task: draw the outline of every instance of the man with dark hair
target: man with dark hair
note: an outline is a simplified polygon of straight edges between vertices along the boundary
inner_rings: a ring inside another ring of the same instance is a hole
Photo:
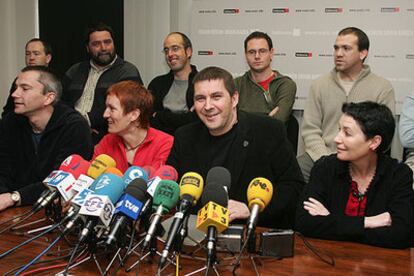
[[[107,124],[103,117],[103,113],[105,108],[106,91],[109,86],[122,80],[134,80],[142,84],[142,80],[138,69],[132,64],[124,60],[116,54],[113,32],[112,28],[102,23],[100,23],[87,29],[85,39],[87,52],[89,55],[90,59],[76,64],[69,68],[65,74],[63,81],[63,94],[62,101],[73,107],[83,115],[87,120],[91,129],[94,144],[98,143],[101,138],[107,133]]]
[[[46,41],[39,38],[32,38],[26,43],[25,48],[25,62],[26,66],[48,66],[51,61],[52,57],[52,49],[50,44]],[[15,80],[14,80],[9,93],[10,94],[6,102],[6,104],[3,108],[2,117],[4,117],[6,113],[11,112],[14,110],[13,98],[10,96],[15,89]]]
[[[15,205],[25,205],[34,203],[44,189],[42,181],[52,170],[57,169],[65,158],[76,153],[89,160],[93,151],[93,147],[87,123],[83,117],[76,111],[59,103],[59,99],[62,92],[62,87],[59,81],[46,67],[38,66],[28,66],[21,71],[16,80],[16,88],[12,94],[14,105],[14,111],[7,114],[2,120],[0,126],[0,211]]]
[[[250,182],[257,177],[265,177],[273,183],[274,194],[269,204],[259,217],[259,225],[270,227],[289,228],[293,227],[295,209],[297,200],[303,185],[301,173],[291,146],[287,139],[284,125],[279,121],[237,110],[239,95],[237,91],[231,74],[223,69],[216,67],[208,67],[197,74],[194,79],[194,109],[201,121],[184,126],[176,131],[173,147],[167,162],[175,168],[181,176],[185,173],[191,171],[197,172],[205,178],[211,167],[220,166],[227,168],[231,174],[231,186],[229,190],[229,201],[228,205],[230,220],[245,219],[250,216],[247,197],[247,189]]]
[[[154,94],[154,113],[151,122],[152,126],[168,133],[173,134],[177,128],[190,122],[196,120],[196,115],[192,112],[193,102],[193,87],[192,80],[197,72],[196,66],[191,65],[192,47],[191,41],[185,34],[178,32],[172,32],[165,38],[162,52],[164,53],[166,62],[171,70],[166,74],[155,77],[150,83],[148,89]]]
[[[334,61],[335,67],[330,73],[320,77],[312,83],[305,107],[304,111],[302,127],[302,135],[305,147],[305,153],[297,158],[306,182],[308,181],[310,172],[313,166],[314,162],[323,156],[333,154],[336,149],[334,138],[337,132],[339,119],[342,116],[340,110],[343,103],[348,102],[353,102],[372,101],[387,105],[394,114],[395,110],[395,97],[393,88],[389,81],[371,72],[369,65],[364,65],[364,61],[368,55],[369,45],[369,41],[367,35],[360,29],[353,27],[348,27],[339,32],[334,45]]]
[[[245,54],[246,60],[250,68],[244,75],[235,79],[236,86],[240,94],[239,99],[239,108],[244,111],[265,114],[282,121],[286,123],[291,115],[296,93],[296,84],[292,79],[286,76],[271,68],[271,64],[274,52],[273,44],[271,38],[265,33],[257,31],[250,34],[244,41]]]

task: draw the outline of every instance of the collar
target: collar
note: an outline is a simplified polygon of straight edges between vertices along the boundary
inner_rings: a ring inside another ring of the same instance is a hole
[[[384,175],[386,173],[388,165],[389,165],[390,158],[384,154],[380,153],[378,153],[377,165],[374,177],[372,181],[371,185]],[[349,170],[349,161],[342,161],[336,158],[335,160],[338,162],[338,174],[341,178],[345,178],[350,180],[351,178]]]
[[[91,68],[97,72],[103,72],[107,70],[111,67],[113,66],[113,65],[116,61],[118,57],[117,55],[116,55],[113,61],[109,64],[104,67],[100,68],[98,68],[93,62],[91,58],[90,60],[90,64]]]
[[[357,79],[354,81],[356,82],[368,75],[371,71],[369,65],[364,64],[362,70],[359,75]],[[335,82],[339,83],[339,79],[336,68],[333,68],[330,73],[332,77],[335,81]]]

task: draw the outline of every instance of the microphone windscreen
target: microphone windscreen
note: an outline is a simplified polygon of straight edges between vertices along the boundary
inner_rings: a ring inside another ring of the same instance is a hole
[[[120,170],[115,167],[108,167],[105,171],[105,173],[113,174],[119,176],[119,177],[123,177],[123,173]]]
[[[142,179],[146,182],[148,181],[148,175],[146,171],[142,168],[138,166],[130,166],[125,172],[123,178],[125,189],[131,182],[131,181],[137,178],[141,178]]]
[[[158,176],[160,178],[164,180],[168,180],[177,181],[178,177],[178,173],[175,168],[169,165],[164,165],[162,166],[154,172],[154,176]]]
[[[149,179],[153,178],[156,175],[154,174],[156,170],[155,169],[155,168],[149,165],[144,166],[142,168],[147,172],[148,178]]]
[[[149,198],[146,192],[147,190],[147,185],[146,181],[140,178],[136,178],[132,180],[126,188],[125,191],[125,193],[135,197],[137,199],[142,202],[144,202]]]
[[[252,205],[255,204],[259,205],[260,209],[260,213],[267,206],[272,198],[273,194],[273,188],[272,184],[268,179],[261,177],[257,177],[252,180],[249,185],[247,191],[247,199],[249,204],[249,208],[252,208]]]
[[[108,155],[104,154],[100,154],[92,161],[90,166],[87,172],[87,175],[95,179],[104,172],[107,168],[112,167],[116,167],[116,163],[114,159]]]
[[[78,179],[81,174],[84,175],[86,175],[88,168],[89,170],[90,164],[88,161],[82,159],[76,164],[68,168],[67,172],[71,173],[74,177],[76,179]]]
[[[231,175],[228,169],[218,166],[210,169],[207,174],[206,179],[206,186],[210,185],[212,183],[217,183],[224,187],[227,192],[229,191],[231,184]]]
[[[183,196],[187,195],[191,196],[194,200],[193,205],[197,204],[196,203],[199,199],[203,191],[204,182],[203,179],[200,174],[193,172],[186,172],[182,177],[180,183],[180,198],[183,198]]]
[[[105,173],[101,175],[94,181],[89,189],[93,191],[94,191],[95,194],[108,196],[113,204],[115,204],[121,196],[124,190],[124,186],[123,183],[122,178],[113,174],[111,174]]]
[[[59,170],[65,171],[71,173],[76,178],[80,177],[79,176],[78,174],[77,176],[72,173],[72,171],[77,169],[81,164],[81,161],[86,161],[79,155],[77,154],[73,154],[69,156],[60,164]]]
[[[180,190],[179,186],[178,185],[175,181],[169,180],[161,180],[156,189],[154,194],[153,201],[153,209],[155,210],[161,204],[165,213],[167,212],[176,205],[179,198]]]
[[[206,184],[206,185],[202,194],[201,201],[201,205],[204,206],[209,202],[212,201],[224,207],[228,207],[228,198],[227,193],[224,188],[224,187],[219,184],[215,184],[211,183],[210,184]]]

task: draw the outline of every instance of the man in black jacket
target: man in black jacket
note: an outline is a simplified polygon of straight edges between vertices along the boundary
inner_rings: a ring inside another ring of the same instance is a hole
[[[196,66],[190,64],[192,53],[192,45],[190,40],[185,34],[178,32],[172,32],[164,39],[163,51],[167,63],[171,70],[167,74],[155,77],[150,83],[148,88],[154,96],[154,113],[150,124],[155,128],[159,129],[173,135],[177,128],[188,123],[196,120],[197,116],[192,112],[193,102],[193,94],[194,94],[192,81],[197,72]]]
[[[16,88],[12,94],[14,102],[14,112],[10,112],[2,119],[0,126],[0,211],[12,206],[30,204],[34,203],[44,189],[42,181],[52,170],[57,169],[65,158],[72,154],[78,154],[88,160],[92,157],[93,147],[88,125],[84,118],[77,112],[67,106],[61,105],[58,101],[62,91],[61,84],[53,74],[49,72],[47,68],[42,66],[28,66],[21,71],[16,80]]]
[[[37,38],[32,38],[26,43],[25,48],[25,62],[26,66],[44,66],[48,67],[52,59],[52,48],[50,44],[45,40]],[[11,96],[12,93],[15,89],[15,79],[11,86],[6,104],[3,108],[2,116],[3,118],[7,112],[13,112],[14,108],[13,99]]]
[[[94,144],[97,144],[100,140],[107,132],[107,122],[103,117],[103,113],[105,109],[106,91],[113,84],[123,80],[134,80],[142,84],[142,80],[138,69],[132,64],[117,56],[113,40],[114,34],[112,28],[101,23],[88,29],[86,33],[86,49],[91,59],[73,65],[65,74],[63,81],[63,92],[62,101],[73,107],[83,115],[87,120],[91,129]]]
[[[273,196],[269,204],[259,217],[259,225],[268,227],[293,228],[296,204],[303,185],[303,178],[290,143],[287,139],[284,125],[281,121],[266,117],[252,114],[237,110],[238,96],[233,79],[230,73],[220,68],[214,67],[208,67],[197,74],[194,79],[194,108],[201,121],[184,126],[176,131],[173,148],[166,162],[176,168],[180,176],[189,171],[198,172],[205,178],[211,167],[222,166],[228,169],[231,174],[231,186],[229,192],[230,199],[228,205],[230,220],[245,219],[250,216],[247,197],[247,188],[252,179],[259,177],[265,177],[273,183]]]

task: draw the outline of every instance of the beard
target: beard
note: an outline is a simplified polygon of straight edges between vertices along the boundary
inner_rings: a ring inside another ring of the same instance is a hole
[[[94,63],[99,66],[106,66],[108,65],[115,59],[116,55],[115,51],[111,51],[113,52],[101,53],[97,53],[96,55],[90,54],[90,56]]]

